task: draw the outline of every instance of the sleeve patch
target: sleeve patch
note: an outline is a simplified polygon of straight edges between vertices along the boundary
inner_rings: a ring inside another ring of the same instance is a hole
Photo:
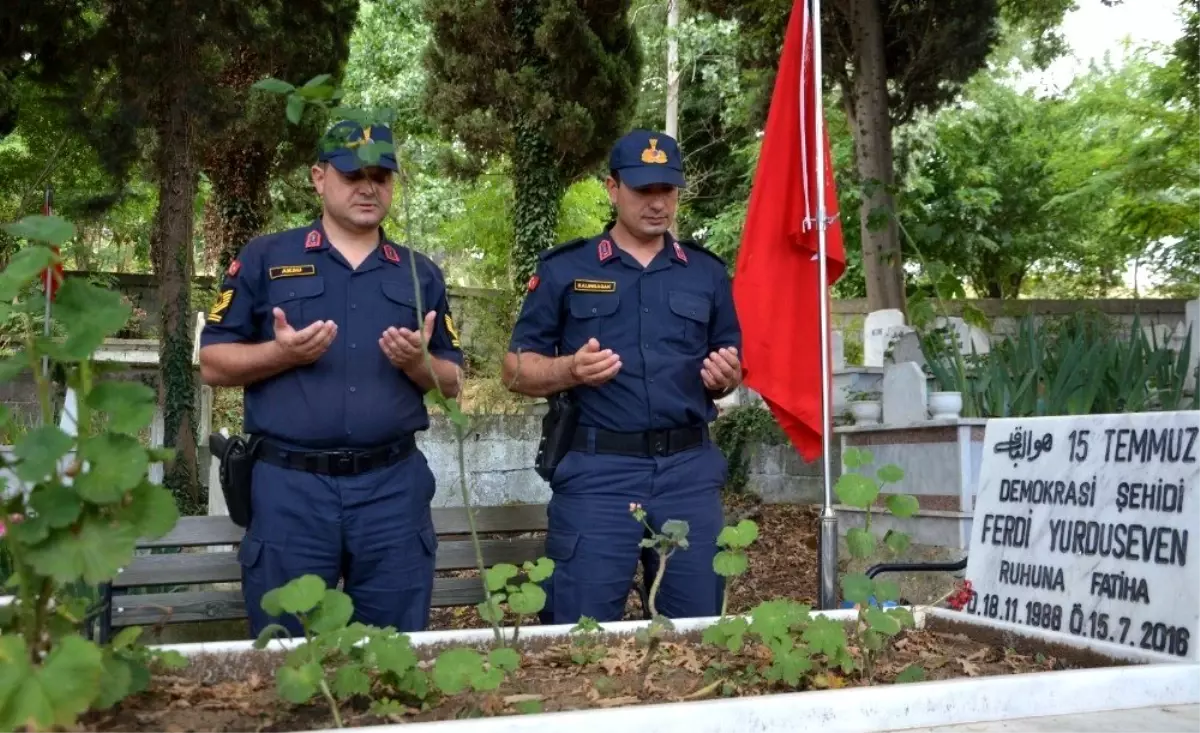
[[[452,346],[455,348],[460,348],[461,344],[459,335],[449,311],[444,315],[444,320],[447,331],[450,336]]]
[[[231,288],[222,290],[211,307],[207,317],[207,322],[212,323],[221,323],[226,313],[231,305],[235,294],[235,290]]]

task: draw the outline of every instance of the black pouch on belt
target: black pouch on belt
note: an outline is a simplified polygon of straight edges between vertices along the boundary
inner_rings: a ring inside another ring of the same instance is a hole
[[[535,465],[536,473],[546,481],[550,481],[558,464],[571,448],[578,419],[578,407],[566,391],[552,395],[548,398],[549,408],[542,421],[542,428]]]
[[[252,473],[261,436],[245,436],[238,435],[227,438],[218,433],[212,433],[210,437],[210,449],[213,456],[218,458],[220,466],[219,472],[221,488],[231,520],[240,527],[247,528],[250,523],[252,512]]]

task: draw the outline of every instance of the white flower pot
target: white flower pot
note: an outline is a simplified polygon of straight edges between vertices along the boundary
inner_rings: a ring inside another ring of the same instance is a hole
[[[880,401],[858,401],[850,403],[850,410],[856,425],[874,425],[880,423],[882,414],[882,405]]]
[[[932,420],[955,419],[960,416],[962,409],[962,393],[955,391],[929,392],[928,406]]]

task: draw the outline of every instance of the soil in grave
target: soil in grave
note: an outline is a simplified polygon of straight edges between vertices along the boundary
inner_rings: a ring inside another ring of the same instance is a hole
[[[340,708],[344,726],[421,722],[530,713],[530,704],[545,712],[676,702],[720,696],[756,696],[792,690],[736,674],[748,665],[768,663],[765,650],[751,646],[736,656],[699,642],[698,633],[665,638],[646,678],[639,673],[644,650],[631,636],[606,635],[601,642],[607,651],[599,661],[583,666],[572,661],[569,643],[561,639],[531,639],[521,642],[522,664],[494,693],[466,693],[433,701],[432,707],[381,717],[368,713],[368,701],[351,701]],[[194,656],[186,669],[155,675],[149,691],[126,700],[113,710],[84,717],[77,731],[295,731],[333,728],[333,719],[323,700],[297,706],[284,702],[276,693],[274,671],[284,658],[281,652]],[[1095,654],[1064,646],[1031,642],[998,632],[932,618],[925,629],[904,631],[896,637],[875,666],[874,684],[892,684],[903,669],[914,664],[922,666],[927,680],[1006,675],[1124,664]],[[802,681],[799,690],[863,686],[857,674],[812,673]],[[444,646],[418,648],[423,659],[431,660]],[[711,672],[713,664],[724,666],[719,676]]]

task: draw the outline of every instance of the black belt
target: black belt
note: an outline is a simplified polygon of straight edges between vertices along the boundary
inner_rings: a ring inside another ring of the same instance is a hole
[[[334,476],[352,476],[393,465],[404,459],[416,449],[415,436],[409,435],[399,442],[378,448],[361,450],[318,450],[302,451],[286,449],[264,439],[258,449],[258,459],[275,466],[312,473]]]
[[[615,432],[581,426],[575,432],[571,449],[588,452],[593,448],[589,444],[589,433],[594,433],[594,453],[611,454],[643,457],[666,456],[696,447],[703,443],[705,432],[704,427],[694,427],[667,429],[630,433]]]

